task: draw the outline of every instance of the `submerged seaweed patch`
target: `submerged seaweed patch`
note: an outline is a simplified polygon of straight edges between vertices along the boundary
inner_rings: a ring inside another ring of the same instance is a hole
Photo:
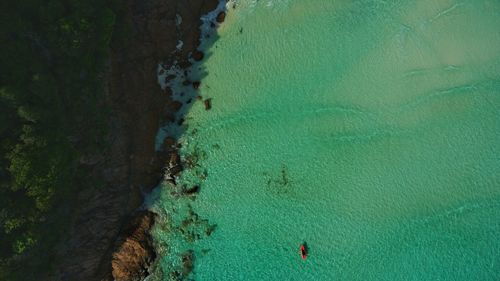
[[[293,186],[293,182],[290,178],[289,172],[287,166],[284,164],[282,164],[279,171],[271,173],[267,172],[263,172],[265,183],[266,188],[270,191],[277,194],[283,194],[289,192]]]

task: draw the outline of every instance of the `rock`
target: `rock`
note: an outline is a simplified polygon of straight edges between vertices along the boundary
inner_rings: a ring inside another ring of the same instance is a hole
[[[198,89],[199,88],[201,83],[198,81],[196,81],[192,83],[192,85],[194,89]]]
[[[170,166],[175,166],[180,164],[180,156],[177,151],[175,151],[170,154],[170,158],[169,162]]]
[[[182,254],[183,273],[184,276],[188,276],[192,271],[193,269],[195,256],[194,255],[194,251],[190,250]]]
[[[223,11],[219,12],[216,18],[216,20],[219,24],[220,23],[224,22],[226,15],[227,14]]]
[[[175,281],[179,281],[182,280],[182,276],[180,272],[178,271],[172,271],[174,272],[170,272],[169,276],[170,278],[169,280]]]
[[[209,98],[204,100],[204,105],[206,110],[210,110],[212,105],[211,104],[211,100],[213,99]]]
[[[175,114],[169,111],[168,112],[167,111],[163,117],[163,121],[167,121],[171,123],[175,122],[176,119]]]
[[[152,244],[152,240],[149,231],[154,223],[155,217],[154,213],[147,211],[141,211],[135,215],[126,227],[118,239],[116,245],[116,249],[113,254],[111,263],[113,279],[117,281],[122,281],[143,280],[146,275],[147,277],[147,269],[155,257],[154,249]]]
[[[198,193],[200,189],[200,186],[199,185],[195,185],[190,188],[186,189],[185,189],[183,193],[187,195],[192,195]]]
[[[183,105],[181,102],[177,101],[172,101],[170,104],[170,109],[175,112],[179,111],[180,109]]]
[[[165,83],[167,83],[172,80],[176,78],[176,76],[174,75],[170,75],[172,74],[168,75],[165,77]]]
[[[172,176],[176,176],[180,174],[180,172],[184,171],[183,170],[183,167],[181,165],[178,165],[174,166],[168,169],[168,173]]]
[[[210,236],[216,228],[217,226],[218,225],[214,224],[212,225],[211,225],[205,229],[205,234],[208,236]]]
[[[166,151],[168,151],[174,148],[176,143],[176,140],[174,138],[170,137],[166,137],[163,142],[163,149]]]
[[[204,53],[198,50],[196,50],[192,53],[192,57],[195,61],[199,61],[203,60],[204,56]]]

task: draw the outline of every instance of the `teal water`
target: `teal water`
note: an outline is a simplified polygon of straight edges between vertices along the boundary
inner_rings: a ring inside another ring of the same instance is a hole
[[[200,184],[201,190],[195,199],[177,196],[174,187],[163,185],[153,206],[162,216],[154,232],[161,256],[154,279],[175,280],[173,271],[182,272],[182,254],[191,249],[196,257],[190,278],[197,280],[500,280],[500,1],[477,0],[463,1],[441,0],[398,1],[296,0],[239,0],[236,9],[230,7],[226,22],[218,29],[219,35],[203,65],[208,74],[202,81],[200,96],[212,98],[212,109],[208,112],[198,100],[187,115],[187,131],[182,138],[183,160],[196,159],[196,165],[184,173],[179,182],[189,185]],[[310,247],[307,261],[300,260],[297,248],[304,240]]]

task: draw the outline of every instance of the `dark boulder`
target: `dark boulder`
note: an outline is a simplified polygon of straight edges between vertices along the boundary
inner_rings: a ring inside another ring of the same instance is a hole
[[[184,190],[184,194],[188,195],[192,195],[198,193],[200,191],[200,187],[199,185],[195,185],[190,188]]]
[[[196,50],[192,53],[192,57],[195,61],[199,61],[203,60],[204,56],[204,53],[198,50]]]
[[[193,249],[188,251],[182,254],[183,276],[187,276],[192,272],[194,265],[194,261],[195,257]]]
[[[210,110],[212,106],[211,100],[213,99],[209,98],[204,100],[204,105],[206,110]]]
[[[220,23],[224,22],[226,15],[227,14],[223,11],[219,12],[216,18],[216,20],[219,24]]]
[[[183,105],[181,102],[177,101],[172,101],[170,104],[170,109],[175,112],[179,111],[180,109]]]

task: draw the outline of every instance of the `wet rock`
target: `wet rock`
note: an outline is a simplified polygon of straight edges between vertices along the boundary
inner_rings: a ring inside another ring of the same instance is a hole
[[[223,11],[219,12],[216,18],[216,20],[219,24],[220,23],[224,22],[226,15],[227,14]]]
[[[181,102],[177,101],[172,101],[170,104],[170,109],[175,112],[179,111],[183,105]]]
[[[182,276],[180,272],[178,271],[172,271],[174,272],[170,272],[169,276],[170,278],[169,280],[175,281],[179,281],[182,280]]]
[[[169,170],[169,174],[172,176],[176,176],[180,174],[183,170],[183,167],[181,165],[177,165],[175,166],[170,168]]]
[[[176,140],[174,138],[170,137],[166,137],[163,143],[163,147],[165,151],[168,151],[174,148],[176,143]]]
[[[167,83],[172,80],[176,78],[176,76],[174,75],[169,75],[165,77],[165,83]]]
[[[185,190],[184,189],[184,194],[189,195],[197,194],[200,190],[200,186],[199,185],[196,185],[192,186],[192,187]]]
[[[177,151],[175,151],[170,154],[169,162],[170,166],[175,166],[180,164],[180,156]]]
[[[181,230],[184,230],[188,228],[193,222],[191,219],[184,219],[181,224]]]
[[[217,226],[218,225],[214,224],[212,225],[211,225],[205,229],[205,234],[208,236],[210,236],[216,228]]]
[[[194,266],[194,260],[195,258],[194,251],[190,250],[182,254],[183,275],[185,276],[189,275],[192,271]]]
[[[206,180],[206,179],[208,175],[208,173],[205,169],[204,172],[203,170],[199,176],[200,179],[202,180]]]
[[[167,112],[163,117],[164,120],[162,121],[166,121],[170,123],[176,122],[175,121],[176,119],[175,114],[174,114],[171,112]]]
[[[198,50],[196,50],[192,53],[192,57],[195,61],[199,61],[203,60],[204,56],[204,53]]]
[[[196,241],[196,235],[193,231],[189,231],[184,235],[184,239],[189,243],[192,243]]]
[[[210,110],[212,106],[211,100],[213,99],[209,98],[207,99],[205,99],[204,102],[205,110]]]

